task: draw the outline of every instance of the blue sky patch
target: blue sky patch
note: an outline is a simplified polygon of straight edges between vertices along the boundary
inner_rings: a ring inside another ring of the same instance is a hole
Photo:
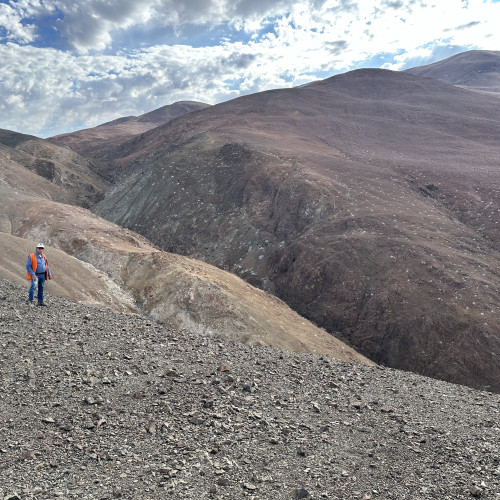
[[[500,50],[498,23],[500,0],[462,1],[448,3],[398,0],[386,2],[390,8],[381,9],[379,4],[345,1],[332,8],[322,1],[294,0],[287,2],[217,2],[216,9],[198,0],[169,3],[169,10],[159,0],[80,0],[74,3],[63,0],[25,0],[21,2],[0,0],[0,96],[2,104],[0,127],[17,123],[18,131],[43,136],[74,130],[83,124],[102,122],[166,105],[181,100],[195,100],[210,103],[221,102],[239,95],[321,79],[362,67],[386,67],[401,69],[428,64],[470,49]],[[18,82],[26,82],[25,91],[19,88]],[[255,27],[251,33],[242,28]]]

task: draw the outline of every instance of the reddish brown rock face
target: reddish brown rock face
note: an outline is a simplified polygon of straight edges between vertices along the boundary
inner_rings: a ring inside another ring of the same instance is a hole
[[[498,390],[500,341],[498,321],[500,187],[498,182],[500,115],[497,98],[416,76],[380,70],[359,70],[300,88],[272,91],[240,98],[184,117],[152,130],[114,152],[121,177],[95,212],[141,233],[165,250],[200,258],[239,275],[251,283],[278,295],[297,311],[350,343],[378,362],[461,383]]]

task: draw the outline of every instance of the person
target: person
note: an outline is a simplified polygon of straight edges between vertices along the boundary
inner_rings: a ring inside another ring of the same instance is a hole
[[[31,285],[29,291],[28,305],[34,305],[34,298],[35,290],[38,284],[38,292],[37,296],[38,302],[38,306],[45,306],[44,299],[44,290],[45,280],[52,278],[47,259],[43,252],[44,248],[44,244],[40,243],[36,246],[36,252],[29,255],[27,261],[26,266],[27,274],[26,272],[27,279],[31,281]]]

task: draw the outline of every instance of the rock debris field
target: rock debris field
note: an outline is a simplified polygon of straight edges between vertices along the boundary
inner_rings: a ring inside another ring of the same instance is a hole
[[[144,317],[114,313],[48,295],[46,309],[26,305],[27,288],[1,280],[0,291],[0,499],[163,499],[454,499],[471,498],[500,499],[500,396],[387,368],[346,364],[323,356],[291,353],[260,346],[250,346],[173,330]]]

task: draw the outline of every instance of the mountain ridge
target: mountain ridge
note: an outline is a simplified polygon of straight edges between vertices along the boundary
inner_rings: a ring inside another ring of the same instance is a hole
[[[362,70],[297,89],[270,91],[183,115],[124,142],[93,148],[93,159],[64,147],[40,139],[0,130],[0,389],[2,429],[0,499],[13,500],[28,498],[225,498],[314,499],[499,498],[500,490],[499,364],[500,262],[499,109],[493,96],[426,78],[378,70]],[[47,308],[27,305],[26,256],[42,240],[55,278],[46,284]],[[371,361],[341,342],[340,338],[370,354]]]
[[[162,107],[139,116],[122,117],[94,127],[66,134],[61,134],[47,139],[54,144],[70,147],[79,153],[94,158],[105,160],[109,151],[119,147],[123,143],[149,130],[187,113],[195,112],[210,106],[207,104],[194,101],[179,101]],[[101,172],[106,172],[104,165]]]
[[[431,78],[439,80],[455,85],[475,90],[496,93],[500,92],[500,51],[475,50],[461,53],[431,64],[407,69],[404,71],[412,74]]]
[[[498,352],[499,333],[493,319],[499,310],[498,296],[493,292],[498,283],[499,193],[495,187],[500,123],[497,101],[491,97],[418,76],[384,70],[359,70],[296,89],[275,90],[243,97],[180,118],[149,131],[120,148],[113,166],[118,180],[94,211],[139,232],[165,250],[202,259],[235,273],[255,285],[274,293],[303,315],[340,336],[378,362],[468,384],[480,373],[489,373],[487,384],[498,385],[494,352]],[[478,338],[478,355],[471,358],[465,347],[470,337]],[[473,296],[475,286],[481,298]]]
[[[499,331],[494,318],[500,310],[498,293],[499,192],[498,179],[500,120],[496,97],[409,73],[364,68],[298,88],[273,90],[239,98],[178,117],[114,147],[111,143],[100,159],[102,171],[114,182],[93,211],[140,233],[164,250],[196,258],[238,275],[251,284],[281,298],[296,311],[356,347],[377,362],[483,388],[498,390]]]

